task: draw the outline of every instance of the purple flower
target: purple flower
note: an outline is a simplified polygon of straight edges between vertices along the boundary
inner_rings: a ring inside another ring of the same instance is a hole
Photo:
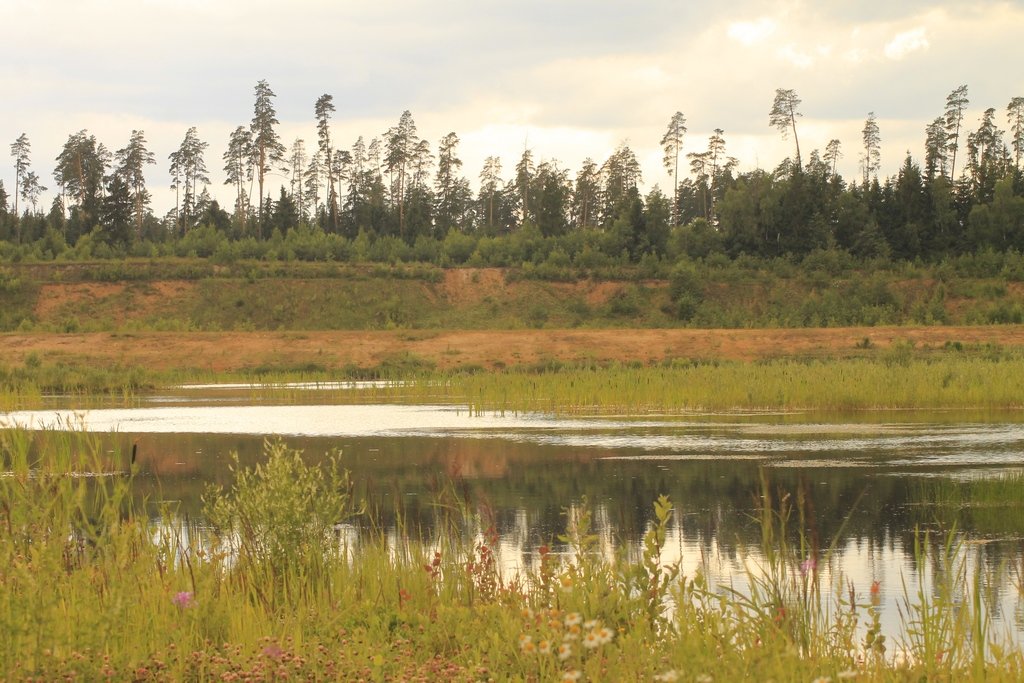
[[[802,576],[806,577],[810,573],[815,572],[817,567],[817,562],[816,558],[811,557],[802,562],[800,566],[800,572]]]
[[[186,591],[182,591],[175,594],[171,601],[177,606],[182,609],[193,607],[195,604],[194,596],[192,592]]]

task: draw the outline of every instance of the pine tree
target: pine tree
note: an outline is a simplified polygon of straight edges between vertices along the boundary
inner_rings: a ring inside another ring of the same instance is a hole
[[[73,241],[82,233],[92,229],[99,218],[103,193],[103,185],[111,159],[111,155],[103,144],[98,142],[95,137],[84,130],[70,135],[57,158],[57,164],[53,175],[65,198],[72,214],[72,219],[69,226],[72,230],[68,238]]]
[[[293,143],[289,159],[290,181],[290,190],[300,222],[305,222],[307,216],[304,180],[304,174],[308,161],[304,140],[297,138]]]
[[[518,192],[519,197],[521,214],[520,219],[521,223],[526,222],[530,216],[529,192],[531,179],[536,170],[533,161],[532,150],[525,149],[516,167],[516,173],[515,186]]]
[[[415,156],[419,141],[416,126],[410,111],[406,110],[401,116],[397,125],[389,129],[385,135],[385,148],[384,165],[390,176],[392,203],[397,206],[399,215],[399,235],[405,238],[405,204],[409,167]]]
[[[323,94],[316,101],[314,111],[317,121],[319,151],[323,159],[330,160],[334,158],[330,136],[330,116],[335,110],[332,96],[328,94]],[[339,210],[338,192],[335,187],[335,175],[333,171],[333,164],[328,164],[323,168],[326,172],[328,183],[328,189],[327,198],[329,219],[335,232],[338,232]]]
[[[572,201],[572,214],[573,222],[578,229],[583,229],[595,227],[596,223],[594,219],[599,191],[599,173],[596,163],[590,158],[586,158],[577,174]]]
[[[33,214],[37,213],[37,206],[40,195],[49,188],[40,185],[38,175],[33,171],[29,171],[24,177],[20,191],[21,198],[27,201],[32,207]]]
[[[459,139],[455,132],[450,132],[442,138],[438,145],[437,164],[437,172],[435,180],[437,208],[436,213],[436,222],[439,235],[443,236],[456,227],[466,210],[469,198],[469,186],[467,180],[458,174],[463,162],[456,154]]]
[[[1024,155],[1024,97],[1013,97],[1007,107],[1007,115],[1011,136],[1011,147],[1014,153],[1014,166],[1019,169],[1022,155]]]
[[[933,180],[937,173],[945,177],[948,157],[948,143],[944,117],[938,117],[926,127],[925,174],[929,182]]]
[[[778,88],[769,117],[770,125],[778,130],[785,140],[791,131],[796,147],[796,171],[802,170],[800,149],[795,120],[803,115],[797,110],[801,102],[794,90]]]
[[[486,227],[489,233],[494,233],[495,203],[496,195],[500,192],[501,174],[502,167],[500,157],[489,156],[485,158],[480,175],[481,188],[480,193],[487,196],[487,209],[486,214],[487,218]]]
[[[966,85],[962,85],[947,95],[944,121],[947,150],[951,157],[949,178],[955,181],[955,167],[959,143],[959,138],[962,120],[968,101]]]
[[[264,223],[264,192],[265,178],[273,163],[282,163],[286,151],[274,127],[279,124],[273,104],[274,94],[266,80],[260,80],[255,88],[254,116],[251,123],[254,165],[257,179],[260,200],[259,205],[259,216],[261,223]]]
[[[136,235],[141,237],[143,224],[150,200],[150,194],[147,190],[144,175],[144,165],[156,164],[155,155],[146,148],[146,142],[143,132],[138,130],[133,130],[127,146],[115,152],[115,158],[119,164],[114,173],[122,178],[129,189],[132,201]]]
[[[251,131],[243,126],[237,126],[229,138],[228,147],[222,157],[225,164],[223,168],[226,174],[225,183],[235,185],[236,193],[234,212],[241,232],[245,231],[249,203],[245,183],[253,181],[253,167],[254,149]]]
[[[862,136],[864,148],[864,153],[862,158],[863,178],[864,185],[869,184],[869,179],[873,174],[877,179],[877,173],[880,167],[880,132],[874,112],[870,111],[862,132]]]
[[[13,212],[16,220],[19,214],[18,200],[21,184],[29,170],[30,160],[31,144],[26,134],[22,133],[10,147],[11,155],[15,161],[15,180]]]
[[[823,161],[828,165],[831,177],[837,178],[837,168],[838,160],[842,158],[841,143],[838,139],[831,139],[826,146],[823,157]]]
[[[685,115],[677,111],[670,120],[667,131],[660,141],[664,152],[663,163],[668,173],[673,179],[672,219],[674,225],[679,225],[679,216],[677,196],[678,192],[678,180],[679,158],[683,145],[684,136],[687,131]]]
[[[115,172],[108,181],[107,192],[102,202],[101,223],[101,234],[104,241],[112,245],[124,245],[130,242],[133,229],[133,222],[136,206],[132,188],[127,178],[121,174]]]
[[[172,178],[171,189],[176,189],[176,202],[175,213],[179,231],[183,234],[193,227],[200,213],[198,205],[199,186],[202,182],[204,189],[209,180],[204,155],[208,143],[200,141],[196,127],[190,127],[178,150],[168,156],[171,162],[170,171]],[[179,195],[183,189],[184,196]]]

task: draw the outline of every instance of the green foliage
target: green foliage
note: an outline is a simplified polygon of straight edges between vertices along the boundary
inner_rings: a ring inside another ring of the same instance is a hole
[[[249,470],[240,468],[237,452],[234,456],[235,481],[229,491],[212,485],[204,497],[206,517],[217,531],[220,541],[236,562],[234,574],[268,610],[292,603],[292,593],[320,588],[328,575],[327,566],[343,557],[346,551],[335,531],[362,511],[353,499],[348,473],[339,469],[336,459],[330,458],[325,469],[305,465],[300,451],[288,449],[281,441],[266,444],[266,461]]]
[[[693,319],[699,306],[704,298],[704,290],[698,270],[691,262],[681,261],[672,269],[669,285],[669,295],[674,307],[674,315],[682,321],[687,322]]]

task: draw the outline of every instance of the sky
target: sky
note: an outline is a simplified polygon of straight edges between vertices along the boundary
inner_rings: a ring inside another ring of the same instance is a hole
[[[882,136],[882,175],[894,174],[908,152],[922,161],[925,126],[943,112],[946,96],[959,85],[968,85],[970,103],[964,125],[974,130],[984,109],[994,107],[1002,128],[1009,99],[1024,95],[1020,37],[1024,31],[1024,1],[812,0],[693,2],[686,0],[520,0],[514,3],[471,0],[0,0],[0,93],[0,178],[10,193],[15,185],[9,145],[24,132],[32,143],[31,167],[50,190],[42,199],[47,208],[56,187],[51,175],[67,136],[85,128],[112,151],[125,147],[133,130],[143,130],[158,163],[145,169],[157,216],[174,207],[166,161],[192,125],[206,143],[212,193],[230,208],[233,194],[224,182],[222,155],[232,129],[251,122],[255,83],[264,78],[273,88],[283,144],[302,138],[311,153],[317,145],[313,105],[322,93],[334,97],[333,143],[341,149],[382,134],[408,109],[431,148],[448,132],[458,133],[463,170],[475,190],[485,156],[500,156],[506,180],[526,147],[537,161],[556,161],[573,176],[587,156],[601,164],[621,143],[629,144],[642,164],[644,189],[671,187],[659,143],[674,112],[684,113],[688,129],[682,153],[703,151],[714,128],[723,128],[728,154],[739,158],[739,171],[773,168],[793,152],[793,143],[768,125],[776,88],[794,89],[802,101],[797,129],[803,158],[835,137],[842,142],[841,174],[858,179],[862,129],[869,111],[876,115]],[[284,177],[270,177],[272,196]]]

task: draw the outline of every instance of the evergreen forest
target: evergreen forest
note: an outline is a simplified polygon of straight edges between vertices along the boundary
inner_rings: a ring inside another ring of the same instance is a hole
[[[879,177],[882,137],[876,115],[869,113],[855,149],[835,139],[805,155],[800,150],[801,100],[795,91],[778,88],[766,121],[792,144],[793,153],[773,170],[743,170],[729,153],[725,131],[717,128],[707,141],[688,139],[685,114],[672,114],[661,142],[666,174],[668,193],[657,186],[642,194],[640,165],[630,145],[623,143],[605,160],[588,159],[574,172],[553,160],[538,161],[530,148],[514,161],[487,156],[476,184],[462,173],[458,135],[451,131],[434,144],[420,137],[409,110],[383,134],[355,140],[346,149],[332,137],[333,97],[324,93],[312,106],[316,141],[281,141],[272,87],[262,79],[255,87],[252,121],[233,130],[218,162],[194,126],[185,131],[180,146],[163,161],[148,147],[144,131],[132,130],[125,146],[113,150],[85,129],[69,135],[54,163],[54,199],[48,207],[27,132],[10,144],[15,187],[0,186],[0,259],[7,261],[173,255],[243,259],[426,261],[444,265],[518,266],[528,263],[583,268],[660,261],[785,257],[796,261],[821,250],[845,252],[851,259],[935,262],[970,253],[1024,251],[1024,97],[1013,97],[1004,109],[987,108],[978,121],[967,120],[968,86],[953,89],[935,119],[922,130],[923,147],[917,157],[909,151],[895,175]],[[157,163],[167,163],[176,205],[162,217],[154,214],[145,171]],[[210,195],[210,166],[220,162],[235,203],[225,207]],[[837,174],[839,158],[856,154],[861,172],[852,179]],[[286,181],[272,192],[270,175],[279,180]]]

